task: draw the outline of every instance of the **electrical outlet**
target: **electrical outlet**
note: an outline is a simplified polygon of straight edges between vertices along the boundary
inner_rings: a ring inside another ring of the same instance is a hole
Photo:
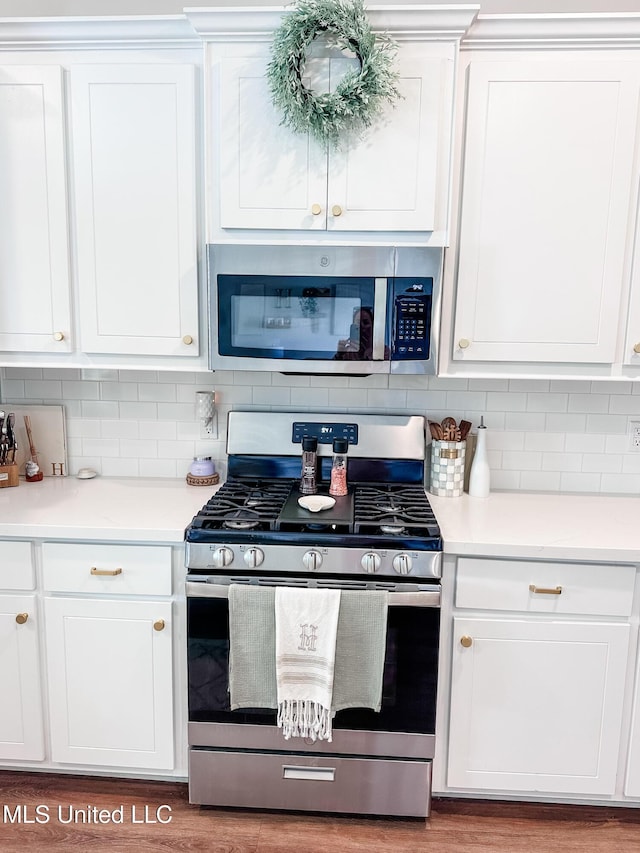
[[[629,421],[629,440],[630,450],[633,452],[640,452],[640,421]]]
[[[200,440],[212,439],[216,439],[219,437],[218,432],[218,424],[217,411],[214,410],[211,418],[206,422],[201,422],[200,427]]]

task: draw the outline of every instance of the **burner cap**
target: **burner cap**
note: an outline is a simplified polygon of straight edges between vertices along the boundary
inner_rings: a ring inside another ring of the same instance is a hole
[[[401,525],[383,524],[385,525],[381,525],[380,529],[382,533],[390,535],[397,535],[403,533],[405,530],[405,526]]]
[[[259,522],[258,520],[245,521],[229,520],[225,520],[223,526],[228,529],[237,530],[245,530],[254,528],[258,526]]]

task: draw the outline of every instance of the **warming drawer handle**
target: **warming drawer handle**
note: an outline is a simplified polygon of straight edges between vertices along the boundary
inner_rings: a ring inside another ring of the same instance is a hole
[[[547,588],[539,587],[534,584],[529,584],[529,591],[534,594],[557,595],[561,595],[562,591],[562,586],[557,586],[554,588]]]
[[[282,765],[283,775],[283,779],[290,779],[312,781],[326,781],[331,782],[335,781],[335,767],[315,767],[288,765]]]
[[[100,569],[96,567],[91,567],[90,574],[94,576],[116,576],[122,574],[123,568],[118,568],[110,570],[106,569]]]

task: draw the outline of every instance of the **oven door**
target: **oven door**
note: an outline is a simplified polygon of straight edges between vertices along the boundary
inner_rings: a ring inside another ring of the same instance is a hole
[[[390,592],[381,712],[364,709],[338,711],[333,721],[333,742],[304,742],[304,748],[317,752],[397,756],[426,759],[432,758],[435,745],[435,722],[440,610],[440,586],[435,584],[428,589],[416,592]],[[268,709],[246,709],[230,711],[228,686],[229,644],[228,586],[212,583],[187,582],[189,743],[193,746],[228,747],[251,749],[282,749],[285,742],[276,724],[276,712]]]

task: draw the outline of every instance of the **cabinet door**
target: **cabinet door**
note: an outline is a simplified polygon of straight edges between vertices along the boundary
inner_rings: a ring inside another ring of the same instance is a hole
[[[0,351],[65,352],[70,350],[70,295],[62,75],[58,66],[16,66],[0,67]]]
[[[81,347],[84,352],[191,356],[197,355],[198,327],[194,69],[184,65],[72,66],[71,72],[72,137],[81,336]]]
[[[212,137],[219,152],[217,173],[214,179],[219,184],[220,204],[220,225],[224,228],[294,229],[325,230],[326,224],[327,164],[325,151],[306,134],[298,134],[281,125],[281,117],[273,106],[265,75],[266,59],[225,58],[218,67],[219,81],[219,119],[211,129]],[[305,82],[320,89],[328,88],[329,62],[311,58],[307,61]]]
[[[624,794],[629,797],[640,798],[640,658],[636,666],[635,687],[632,716],[630,743],[624,791]]]
[[[7,596],[0,596],[0,676],[3,698],[0,704],[0,759],[44,760],[42,695],[38,648],[38,619],[35,596]]]
[[[499,620],[454,618],[448,781],[449,787],[499,791],[526,791],[609,795],[615,792],[622,710],[630,629],[628,624]]]
[[[628,223],[638,99],[638,64],[621,62],[536,59],[532,61],[473,61],[469,71],[453,359],[472,360],[609,363],[614,360]]]
[[[389,105],[360,141],[330,154],[328,192],[328,227],[332,230],[423,231],[446,230],[448,210],[439,206],[441,200],[448,198],[453,74],[453,58],[443,56],[425,57],[423,48],[421,56],[412,56],[405,51],[397,58],[398,84],[403,98]],[[344,65],[344,60],[332,60],[332,76]],[[339,216],[333,215],[334,205],[340,210]]]
[[[47,598],[45,604],[52,760],[57,762],[152,769],[173,769],[173,722],[171,624],[171,604],[167,602]],[[159,619],[165,621],[161,631],[154,628]]]

